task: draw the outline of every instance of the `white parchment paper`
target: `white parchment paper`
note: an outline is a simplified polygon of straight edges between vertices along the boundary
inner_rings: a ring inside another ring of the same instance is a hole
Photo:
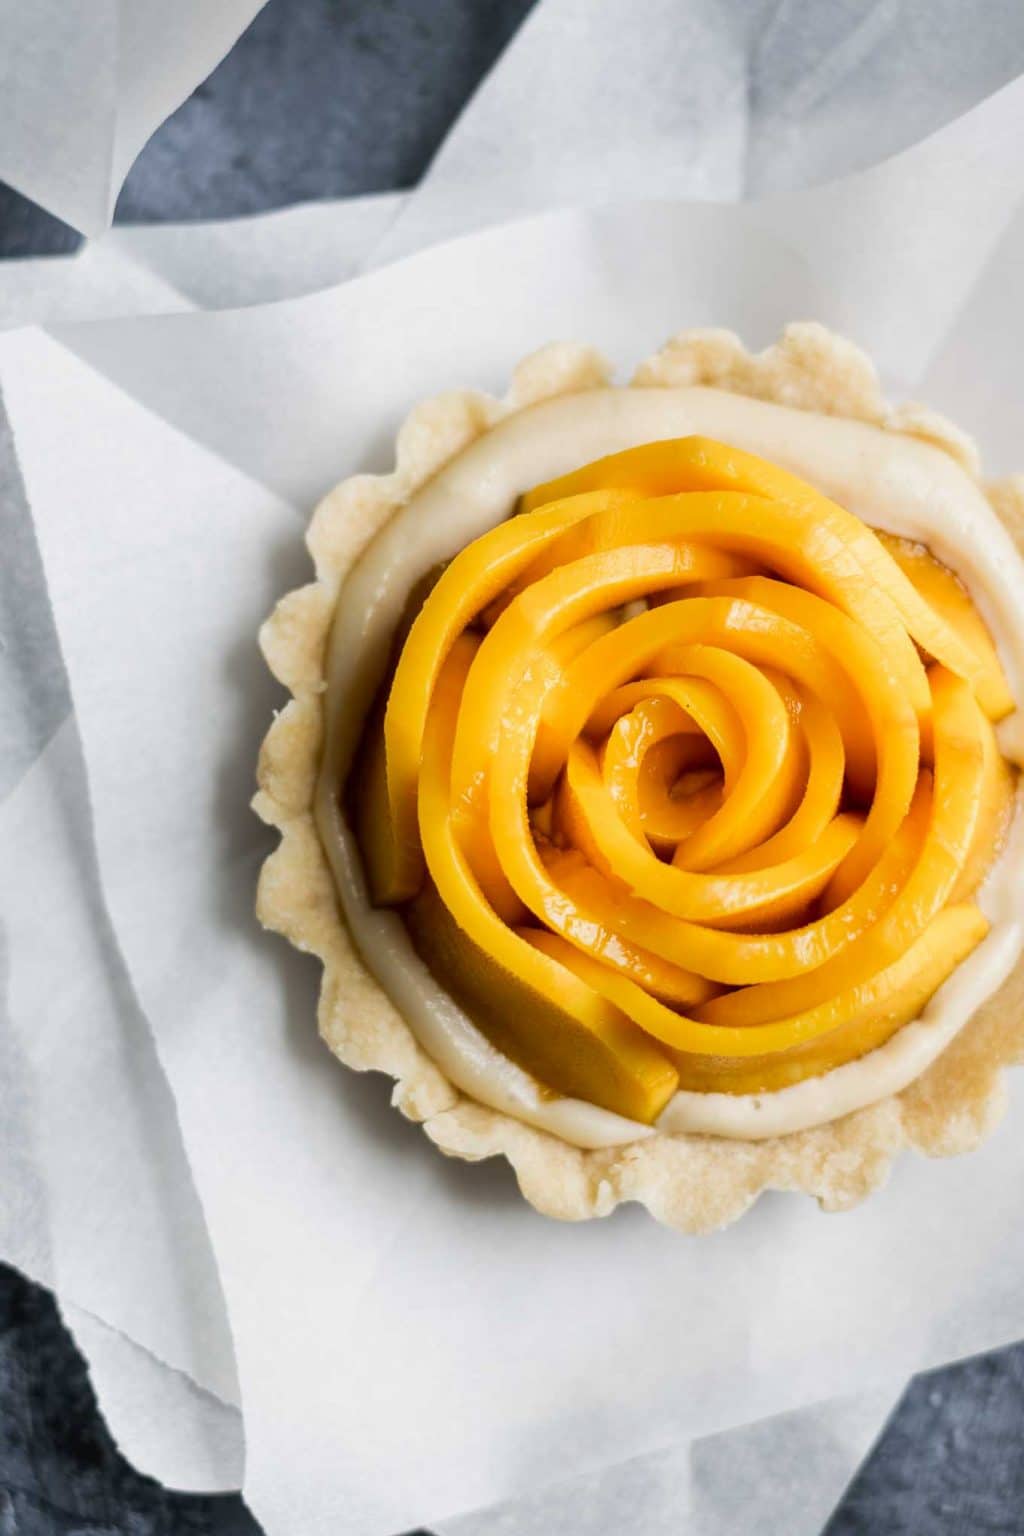
[[[0,326],[265,302],[337,283],[358,263],[366,269],[489,223],[569,203],[598,205],[626,197],[742,200],[787,191],[863,168],[939,129],[1024,70],[1024,11],[1015,0],[988,0],[982,18],[959,0],[904,0],[900,5],[844,0],[817,6],[765,0],[605,0],[598,17],[588,0],[539,0],[451,129],[422,182],[405,198],[392,193],[206,225],[117,227],[74,256],[6,262],[0,276]],[[96,235],[109,215],[74,214],[72,204],[106,205],[104,156],[113,156],[113,120],[120,125],[122,145],[116,185],[149,132],[208,70],[259,5],[253,0],[235,0],[181,26],[182,12],[148,4],[115,8],[112,0],[39,0],[31,6],[0,0],[0,175]],[[128,24],[134,39],[122,89],[133,97],[130,113],[114,104],[111,39]]]
[[[3,533],[0,567],[0,712],[4,745],[0,768],[0,1074],[4,1112],[0,1125],[0,1256],[56,1292],[87,1359],[113,1434],[135,1464],[182,1488],[235,1487],[242,1474],[242,1438],[232,1346],[220,1284],[184,1150],[172,1097],[107,914],[98,873],[80,745],[31,520],[0,399],[0,505]],[[152,1384],[159,1409],[139,1413],[144,1379]]]
[[[0,325],[263,301],[339,280],[356,264],[408,250],[439,235],[572,196],[600,200],[629,187],[724,198],[798,184],[891,151],[991,90],[1018,67],[1019,10],[995,5],[984,28],[944,6],[781,8],[747,7],[609,6],[598,30],[567,0],[543,0],[464,115],[389,241],[399,198],[384,197],[214,225],[113,231],[74,258],[8,263],[0,271]],[[45,891],[12,879],[0,894],[19,978],[0,1037],[8,1113],[0,1140],[5,1190],[19,1195],[0,1210],[5,1255],[59,1290],[119,1439],[138,1464],[181,1486],[232,1486],[241,1465],[240,1429],[223,1363],[225,1334],[216,1282],[202,1259],[205,1242],[159,1071],[148,1065],[145,1022],[129,985],[126,1001],[117,946],[95,940],[108,919],[98,887],[89,885],[89,922],[81,910],[85,798],[80,789],[75,728],[70,724],[31,769],[2,816],[4,854],[17,851],[22,816],[47,829],[30,856],[48,866],[46,907],[62,920],[56,963],[78,966],[68,1026],[59,1008],[42,1034],[36,1025],[47,991],[46,962],[18,926],[37,912]],[[647,1529],[686,1513],[693,1529],[745,1529],[734,1476],[711,1477],[701,1444],[695,1451],[697,1495],[683,1497],[689,1448],[656,1453],[549,1495],[562,1530],[574,1512],[589,1535],[600,1508],[628,1507],[642,1486]],[[854,1409],[814,1410],[766,1421],[758,1432],[766,1472],[781,1445],[804,1470],[802,1511],[824,1513],[869,1438],[864,1411],[879,1422],[891,1393]],[[33,710],[6,717],[5,791],[66,711],[61,672],[35,622],[16,660],[34,676]],[[952,347],[928,387],[967,409],[975,401],[1013,428],[1012,371],[995,369],[981,384],[962,373]],[[103,143],[104,125],[68,85],[83,56],[66,49],[37,101],[52,87],[57,126],[74,119],[77,156]],[[998,294],[1019,270],[1011,238],[998,248],[999,280],[987,283],[960,320],[974,335],[1003,323]],[[65,176],[74,196],[95,194],[80,158],[56,157],[45,135],[35,147],[44,180],[25,188],[46,201],[46,177]],[[510,1528],[544,1528],[545,1494],[492,1514],[461,1517],[459,1530]],[[741,1464],[756,1482],[748,1430],[728,1436],[731,1473]],[[103,30],[91,27],[95,66],[80,71],[84,87],[104,85]],[[22,51],[21,96],[5,95],[9,113],[34,85]],[[153,94],[144,104],[152,127],[167,110]],[[134,7],[143,53],[153,20]],[[23,985],[26,954],[37,965],[36,993]],[[610,109],[612,91],[631,128],[624,137]],[[18,24],[47,21],[43,10],[19,8]],[[58,20],[71,39],[79,20],[73,5]],[[105,1322],[70,1299],[77,1292],[102,1311]],[[42,25],[37,34],[47,46],[65,34]],[[153,1223],[122,1219],[140,1203]],[[97,1016],[108,1020],[102,1047],[92,1031]],[[159,1172],[149,1171],[149,1145],[160,1146]],[[602,136],[602,124],[615,134],[614,156]],[[95,1102],[110,1107],[99,1132]],[[59,1109],[83,1104],[81,1122]],[[158,49],[145,68],[164,69]],[[553,95],[547,68],[560,72]]]
[[[343,200],[309,204],[251,217],[182,224],[116,226],[71,256],[26,258],[0,263],[0,329],[202,309],[236,307],[288,298],[337,284],[372,259],[372,252],[394,219],[408,194],[383,193]]]
[[[0,1086],[6,1110],[0,1133],[0,1256],[55,1291],[89,1366],[108,1424],[125,1454],[139,1469],[178,1489],[235,1489],[243,1478],[243,1437],[229,1328],[218,1280],[168,1087],[112,930],[96,873],[88,795],[80,771],[80,746],[32,524],[0,397],[0,499],[4,536],[0,578],[0,845],[4,873],[0,877]],[[199,301],[249,303],[344,278],[393,215],[400,196],[389,194],[222,223],[111,231],[73,258],[0,263],[0,325],[27,315],[55,319],[191,310]],[[53,997],[54,966],[65,982]]]
[[[869,166],[935,131],[1024,70],[1024,10],[1013,0],[990,0],[981,13],[957,0],[835,0],[818,5],[775,0],[603,0],[599,22],[591,0],[542,0],[442,145],[423,186],[374,253],[375,260],[409,254],[426,242],[520,214],[569,203],[599,205],[621,198],[681,198],[733,202],[793,190]]]
[[[218,1258],[236,1341],[249,1448],[248,1495],[270,1530],[394,1530],[710,1430],[1020,1335],[1018,1164],[1024,1162],[1019,1118],[978,1155],[944,1166],[906,1160],[886,1194],[839,1221],[793,1199],[768,1199],[735,1230],[697,1243],[678,1240],[633,1211],[582,1229],[551,1226],[521,1207],[502,1168],[447,1165],[386,1109],[384,1085],[337,1071],[310,1039],[314,970],[254,933],[247,911],[263,838],[249,822],[241,789],[272,698],[249,639],[271,596],[296,580],[304,566],[297,544],[310,499],[343,471],[386,465],[390,435],[407,403],[454,381],[500,385],[527,343],[566,333],[604,342],[627,364],[679,324],[718,321],[765,342],[784,319],[815,313],[873,345],[898,383],[984,380],[1009,377],[1021,319],[1010,306],[976,338],[957,318],[976,309],[1015,238],[1021,93],[1011,88],[931,144],[848,183],[751,209],[652,207],[550,217],[436,250],[329,294],[247,313],[164,318],[5,339],[0,371],[81,729],[104,893],[123,954],[171,1080]],[[1010,419],[967,412],[996,466],[1014,462]],[[53,453],[53,399],[63,402],[60,453]]]
[[[441,1523],[437,1536],[580,1536],[609,1536],[622,1531],[642,1532],[646,1536],[685,1532],[687,1536],[762,1536],[766,1532],[784,1532],[786,1536],[817,1536],[892,1406],[892,1392],[876,1391],[818,1404],[604,1468],[599,1472],[547,1486],[529,1495]]]
[[[173,6],[151,0],[0,0],[0,178],[86,234],[98,233],[110,223],[118,191],[133,160],[155,129],[213,69],[257,12],[264,0],[177,0]]]

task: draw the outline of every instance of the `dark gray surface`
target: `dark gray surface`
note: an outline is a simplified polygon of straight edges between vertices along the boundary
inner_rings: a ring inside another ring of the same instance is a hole
[[[152,1480],[139,1476],[119,1455],[99,1415],[84,1365],[63,1326],[51,1297],[0,1264],[0,1532],[8,1536],[146,1536],[259,1536],[259,1529],[238,1496],[170,1496]]]
[[[141,223],[207,219],[252,213],[297,202],[408,187],[418,180],[462,105],[502,50],[534,0],[271,0],[221,66],[157,132],[130,171],[117,204],[117,222]],[[65,225],[0,183],[0,257],[58,253],[76,248],[81,238]]]
[[[822,1536],[992,1536],[1015,1536],[1024,1530],[1024,1346],[1018,1345],[914,1378],[877,1444],[857,1475]]]
[[[117,216],[127,221],[220,217],[324,197],[409,185],[421,174],[455,113],[529,8],[530,0],[272,0],[227,60],[156,135],[127,179]],[[82,1364],[47,1294],[0,1266],[0,1536],[186,1536],[259,1536],[238,1497],[200,1498],[169,1493],[133,1472],[120,1457],[102,1423]],[[829,1536],[1024,1536],[1024,1345],[917,1378],[826,1529]],[[41,210],[0,186],[0,256],[73,250],[79,237]]]

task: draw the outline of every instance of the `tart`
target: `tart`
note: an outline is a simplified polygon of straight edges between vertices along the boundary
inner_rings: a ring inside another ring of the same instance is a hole
[[[446,1153],[471,1160],[504,1154],[528,1200],[549,1216],[582,1220],[634,1200],[679,1230],[710,1230],[733,1220],[766,1188],[804,1190],[831,1211],[850,1207],[882,1183],[902,1146],[941,1156],[975,1147],[1003,1110],[1002,1068],[1024,1054],[1024,907],[1019,894],[1024,845],[1017,812],[1024,690],[1024,480],[984,484],[971,441],[937,414],[887,405],[868,358],[817,324],[797,324],[757,356],[724,330],[682,333],[619,388],[592,350],[553,344],[521,364],[504,399],[459,392],[420,405],[400,431],[393,474],[348,478],[318,506],[307,537],[317,580],[282,600],[260,634],[267,663],[292,695],[262,744],[255,810],[282,834],[259,879],[259,919],[323,962],[319,1031],[343,1063],[394,1078],[394,1103]]]

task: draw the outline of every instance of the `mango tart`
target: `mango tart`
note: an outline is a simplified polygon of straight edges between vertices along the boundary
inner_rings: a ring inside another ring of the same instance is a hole
[[[395,1104],[448,1153],[472,1159],[504,1153],[537,1209],[574,1220],[638,1199],[663,1221],[694,1232],[731,1221],[766,1187],[804,1189],[830,1210],[849,1207],[879,1185],[902,1145],[941,1155],[975,1146],[1002,1109],[1001,1068],[1024,1054],[1024,840],[1016,814],[1024,684],[1024,481],[983,486],[971,443],[932,412],[887,406],[869,361],[848,342],[806,323],[757,356],[726,331],[685,332],[617,389],[596,353],[559,344],[521,364],[504,401],[466,392],[429,401],[401,429],[395,473],[348,479],[318,507],[308,537],[318,579],[282,600],[260,635],[268,664],[293,695],[263,742],[255,809],[282,834],[260,877],[259,918],[323,961],[320,1033],[346,1064],[392,1075]]]

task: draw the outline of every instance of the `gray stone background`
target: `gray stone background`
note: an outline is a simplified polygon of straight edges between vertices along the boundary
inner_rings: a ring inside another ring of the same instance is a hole
[[[119,222],[203,219],[258,212],[300,201],[405,187],[415,183],[460,107],[512,35],[533,0],[271,0],[231,54],[149,143],[129,176],[116,209]],[[0,1536],[260,1536],[240,1497],[178,1495],[137,1474],[120,1456],[103,1423],[83,1365],[49,1295],[0,1265]],[[1024,1536],[1024,1343],[914,1379],[826,1528],[829,1536]],[[81,237],[0,184],[0,258],[73,251]]]

